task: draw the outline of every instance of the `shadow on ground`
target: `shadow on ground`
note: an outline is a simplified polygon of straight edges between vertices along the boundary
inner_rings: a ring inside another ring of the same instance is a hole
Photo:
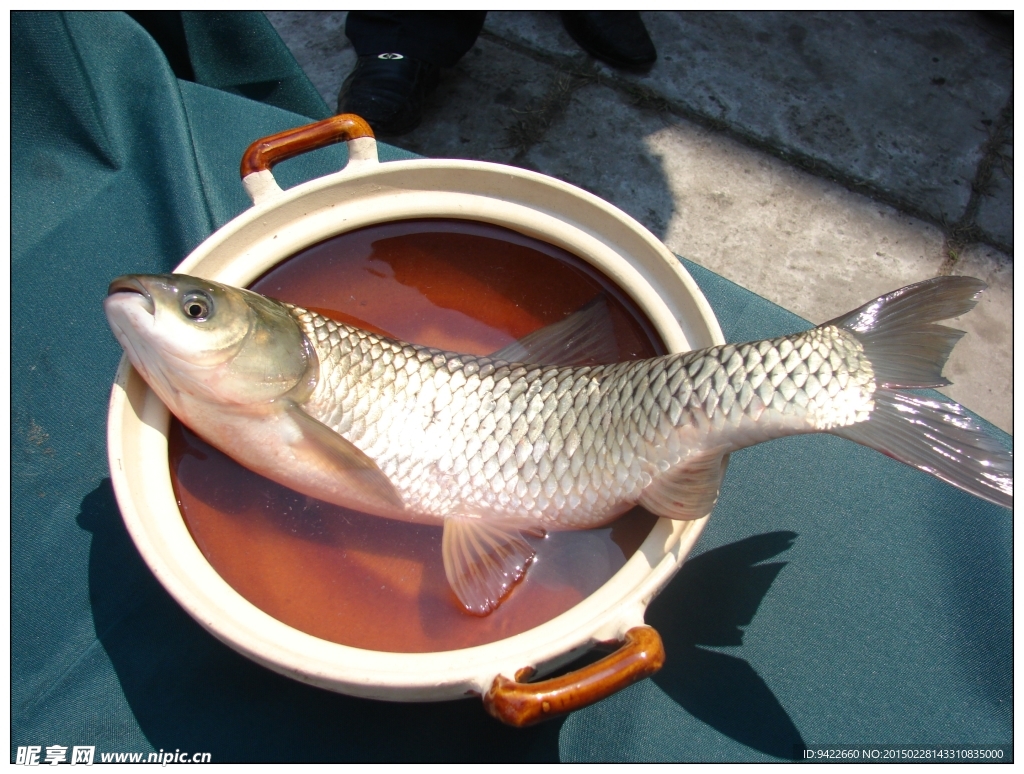
[[[652,680],[683,708],[721,733],[756,750],[781,758],[792,758],[794,749],[803,746],[802,736],[771,690],[750,664],[741,658],[707,648],[743,645],[743,626],[750,624],[762,600],[785,563],[758,564],[790,548],[797,533],[780,531],[755,536],[708,551],[687,562],[671,585],[650,607],[645,620],[660,632],[671,658]]]

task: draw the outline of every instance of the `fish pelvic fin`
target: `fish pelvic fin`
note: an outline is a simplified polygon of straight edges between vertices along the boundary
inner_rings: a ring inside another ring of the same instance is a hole
[[[1013,507],[1012,453],[957,404],[899,390],[944,386],[950,383],[941,374],[951,350],[964,333],[935,323],[971,311],[986,285],[975,278],[946,276],[933,278],[889,293],[821,327],[832,325],[846,330],[860,343],[874,373],[876,387],[868,420],[830,430],[833,434],[858,442],[998,505]]]
[[[446,576],[456,596],[469,613],[484,617],[495,609],[512,588],[524,575],[535,554],[534,550],[517,529],[478,518],[456,515],[445,517],[442,541],[442,554]]]
[[[874,371],[877,387],[889,389],[915,389],[944,386],[951,383],[942,376],[943,368],[954,346],[965,333],[934,323],[971,311],[986,286],[982,281],[969,277],[944,276],[934,278],[891,292],[825,324],[820,327],[834,326],[848,331],[861,345]]]
[[[866,422],[831,430],[833,434],[872,448],[974,495],[1000,506],[1013,508],[1013,471],[1012,452],[1005,448],[958,404],[915,394],[878,389],[874,396],[874,407]]]
[[[371,458],[342,436],[307,413],[295,401],[287,401],[285,411],[295,423],[300,431],[300,437],[291,444],[297,453],[301,454],[338,477],[345,488],[356,501],[373,510],[404,510],[403,500],[389,479]]]
[[[547,365],[585,365],[597,363],[615,363],[618,358],[613,320],[605,297],[602,293],[579,310],[560,321],[541,328],[489,355],[491,359],[513,362]]]
[[[682,464],[656,478],[644,490],[638,503],[657,516],[680,520],[696,520],[708,515],[716,504],[723,474],[725,448],[715,448],[687,458]]]

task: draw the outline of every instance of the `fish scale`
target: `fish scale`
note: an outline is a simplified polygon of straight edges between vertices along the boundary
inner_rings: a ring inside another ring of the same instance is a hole
[[[334,321],[299,307],[290,307],[320,358],[320,381],[303,408],[374,458],[409,507],[434,515],[484,512],[516,522],[526,517],[560,528],[600,525],[640,498],[643,481],[678,466],[703,448],[714,447],[725,453],[766,438],[845,426],[865,419],[872,409],[872,368],[855,337],[834,325],[764,342],[714,347],[698,352],[602,366],[530,367],[401,343]],[[585,514],[573,513],[582,499],[593,505]],[[847,381],[852,389],[827,389]]]

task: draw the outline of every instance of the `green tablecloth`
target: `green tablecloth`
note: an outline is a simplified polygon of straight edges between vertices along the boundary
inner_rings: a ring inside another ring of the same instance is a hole
[[[22,745],[94,745],[98,751],[208,750],[214,761],[497,760],[753,760],[789,757],[797,745],[1012,745],[1012,515],[877,454],[833,437],[804,437],[775,442],[734,454],[718,506],[693,558],[649,609],[648,621],[663,634],[668,663],[658,675],[564,719],[521,731],[504,727],[485,715],[477,700],[427,705],[388,704],[328,693],[276,675],[224,647],[184,613],[155,580],[130,542],[111,491],[105,447],[106,406],[120,349],[109,332],[100,305],[110,278],[123,273],[168,271],[207,236],[249,205],[236,174],[241,151],[254,139],[309,120],[267,102],[322,117],[326,110],[262,15],[187,14],[184,26],[197,82],[178,80],[154,40],[125,14],[12,14],[11,572],[11,759]],[[805,328],[803,320],[691,263],[685,262],[717,313],[729,341],[756,339]],[[285,187],[340,167],[346,152],[337,146],[282,164],[275,172]],[[382,161],[409,155],[382,144]]]

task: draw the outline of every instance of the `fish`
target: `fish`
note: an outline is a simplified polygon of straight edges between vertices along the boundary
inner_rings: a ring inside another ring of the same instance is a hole
[[[997,505],[1012,508],[1012,453],[958,404],[909,391],[946,385],[942,369],[961,332],[936,323],[971,310],[986,284],[969,277],[937,277],[892,292],[810,330],[781,337],[623,362],[581,364],[610,337],[599,301],[486,357],[455,353],[389,338],[250,291],[183,274],[120,276],[111,282],[103,305],[111,329],[131,363],[170,411],[202,438],[247,468],[302,494],[381,517],[442,526],[442,559],[449,584],[466,612],[483,617],[495,609],[527,571],[535,553],[526,536],[603,526],[638,504],[661,517],[690,520],[708,516],[718,500],[726,456],[741,448],[790,435],[825,432],[865,445]]]

